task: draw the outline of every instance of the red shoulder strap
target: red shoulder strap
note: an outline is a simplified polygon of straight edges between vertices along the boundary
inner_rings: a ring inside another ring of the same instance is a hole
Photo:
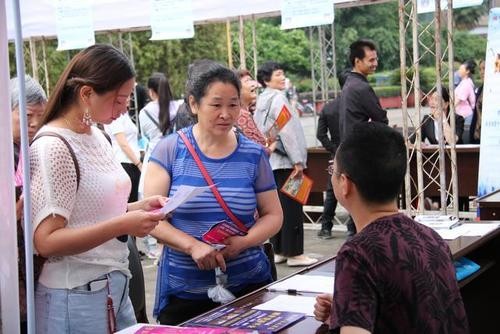
[[[238,227],[241,231],[247,232],[248,228],[235,216],[227,205],[214,183],[208,172],[204,166],[195,150],[190,141],[182,130],[177,131],[177,132],[185,144],[199,168],[202,174],[213,193],[222,208],[228,216]]]

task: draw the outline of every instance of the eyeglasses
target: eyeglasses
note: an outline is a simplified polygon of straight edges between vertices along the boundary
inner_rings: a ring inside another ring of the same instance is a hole
[[[338,176],[339,176],[342,174],[338,172],[334,169],[334,165],[333,164],[329,164],[327,169],[326,170],[331,177],[334,174]]]
[[[351,182],[355,183],[353,179],[347,174],[343,172],[339,172],[335,170],[334,165],[330,160],[330,164],[329,164],[327,169],[326,170],[330,176],[334,175],[334,174],[338,177],[340,177],[340,175],[343,175],[350,180],[351,180]]]

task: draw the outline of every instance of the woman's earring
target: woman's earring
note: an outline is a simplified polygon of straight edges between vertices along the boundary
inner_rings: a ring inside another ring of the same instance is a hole
[[[91,126],[92,124],[92,119],[88,108],[87,107],[84,111],[83,116],[82,123],[88,126]]]

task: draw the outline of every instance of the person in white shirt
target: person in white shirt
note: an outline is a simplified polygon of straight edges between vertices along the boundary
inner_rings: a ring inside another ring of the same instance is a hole
[[[130,178],[132,185],[128,201],[130,202],[134,202],[138,200],[138,188],[142,167],[142,163],[140,157],[140,153],[138,139],[138,128],[131,119],[127,111],[110,124],[105,124],[104,129],[111,137],[114,156],[115,160],[119,162]]]
[[[173,122],[177,112],[178,105],[172,98],[172,94],[168,79],[165,74],[156,72],[152,74],[147,83],[148,91],[151,101],[139,112],[139,122],[142,136],[146,138],[148,142],[145,153],[138,188],[138,198],[143,199],[144,179],[148,165],[149,158],[154,148],[161,138],[171,133],[175,132],[175,125]],[[161,253],[161,249],[158,249],[156,239],[150,236],[146,236],[143,240],[146,248],[146,255],[150,258],[154,259],[158,258]]]
[[[167,199],[158,196],[127,204],[131,186],[130,179],[121,166],[114,158],[111,146],[103,133],[93,123],[108,124],[126,112],[127,102],[134,86],[134,72],[126,56],[112,46],[97,44],[81,51],[71,60],[59,79],[50,97],[41,126],[30,148],[30,159],[33,236],[34,246],[37,253],[47,259],[43,266],[36,288],[35,299],[36,333],[108,333],[128,327],[136,322],[128,291],[129,271],[127,243],[120,237],[127,234],[142,237],[148,234],[165,215],[157,212],[149,212],[162,206]]]
[[[172,94],[168,78],[162,73],[156,73],[152,74],[147,83],[148,91],[151,101],[139,112],[139,122],[141,130],[141,134],[147,139],[148,143],[145,153],[139,185],[139,198],[143,197],[144,180],[150,155],[153,150],[162,137],[175,132],[175,124],[173,124],[179,104],[173,100]]]

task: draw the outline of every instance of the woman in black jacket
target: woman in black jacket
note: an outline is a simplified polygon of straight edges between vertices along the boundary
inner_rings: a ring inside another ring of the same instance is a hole
[[[462,135],[464,131],[464,117],[455,114],[455,135],[453,135],[450,125],[450,110],[449,101],[450,101],[448,89],[441,87],[442,105],[445,113],[443,116],[443,131],[446,144],[451,144],[454,140],[456,144],[463,144]],[[422,141],[428,140],[429,144],[438,144],[437,130],[440,111],[438,103],[438,95],[435,91],[431,96],[429,105],[431,109],[431,113],[423,118],[421,126]],[[415,134],[412,138],[414,142]]]

